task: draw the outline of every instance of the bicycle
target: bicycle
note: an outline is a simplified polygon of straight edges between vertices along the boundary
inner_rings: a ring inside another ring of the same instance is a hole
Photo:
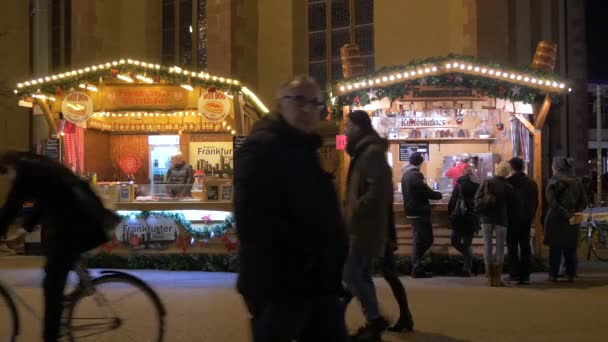
[[[602,261],[608,261],[608,222],[604,221],[598,221],[593,218],[593,207],[590,206],[586,211],[588,215],[586,222],[584,225],[584,235],[581,241],[582,242],[587,244],[587,260],[590,260],[592,251],[596,258]]]
[[[75,263],[74,269],[79,279],[79,283],[72,292],[64,296],[64,306],[61,327],[61,341],[74,341],[85,339],[92,341],[139,341],[162,342],[165,331],[165,309],[159,297],[152,288],[143,281],[136,277],[127,273],[113,270],[102,270],[99,277],[93,277],[80,260]],[[40,316],[36,312],[25,300],[0,281],[0,341],[15,342],[22,331],[17,308],[17,301],[21,304],[35,317],[40,320]],[[146,301],[144,308],[140,298],[137,306],[117,307],[123,300],[136,298],[136,294],[141,294]],[[151,313],[155,318],[148,321],[141,321],[142,313]],[[135,330],[126,324],[136,321],[138,325]],[[127,314],[136,315],[127,319]],[[110,300],[117,295],[118,300]]]

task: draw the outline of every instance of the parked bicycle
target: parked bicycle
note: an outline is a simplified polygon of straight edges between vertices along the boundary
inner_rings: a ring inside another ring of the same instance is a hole
[[[586,243],[588,249],[587,252],[587,260],[591,260],[591,253],[592,251],[596,258],[602,261],[608,261],[608,222],[604,221],[597,221],[593,216],[594,208],[590,206],[586,211],[588,215],[587,220],[581,225],[584,230],[584,235],[581,242]],[[599,210],[608,210],[608,208],[595,208],[596,212]]]
[[[111,270],[100,271],[99,277],[93,277],[79,260],[74,269],[80,281],[73,291],[64,296],[64,308],[62,322],[62,341],[79,341],[85,339],[89,341],[135,341],[162,342],[165,331],[165,309],[159,297],[151,287],[137,277],[123,272]],[[40,315],[20,296],[0,281],[0,341],[6,341],[15,342],[24,328],[20,323],[17,307],[17,302],[24,306],[33,316],[40,320]]]

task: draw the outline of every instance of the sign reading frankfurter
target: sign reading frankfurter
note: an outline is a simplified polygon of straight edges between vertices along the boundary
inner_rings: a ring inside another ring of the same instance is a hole
[[[178,235],[178,227],[176,222],[172,219],[160,216],[152,215],[146,218],[138,218],[140,217],[125,218],[118,224],[115,230],[115,235],[118,240],[133,250],[146,249],[164,249],[174,244]]]
[[[62,103],[62,112],[65,119],[75,124],[79,124],[85,122],[92,115],[93,111],[93,102],[90,96],[84,93],[80,92],[71,92],[66,95]]]
[[[199,99],[198,106],[198,110],[208,121],[213,122],[218,122],[222,121],[230,114],[231,108],[231,100],[228,96],[221,92],[216,91],[214,88],[210,88],[207,92],[202,94]]]

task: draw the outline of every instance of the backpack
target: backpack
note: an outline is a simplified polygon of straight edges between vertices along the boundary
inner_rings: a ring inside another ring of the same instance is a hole
[[[483,213],[493,209],[496,205],[496,198],[489,190],[488,185],[488,181],[485,181],[475,196],[475,211],[479,213]]]
[[[466,217],[468,214],[468,209],[462,192],[462,188],[460,184],[457,184],[457,198],[455,206],[453,210],[450,214],[450,218],[453,220]]]

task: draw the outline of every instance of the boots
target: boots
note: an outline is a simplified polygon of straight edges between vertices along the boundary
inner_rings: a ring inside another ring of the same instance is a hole
[[[489,286],[493,286],[493,273],[494,275],[493,265],[489,264],[485,264],[485,269],[486,285]]]
[[[493,264],[492,267],[493,269],[492,286],[501,287],[505,286],[505,285],[501,278],[502,274],[503,266],[503,264]]]

